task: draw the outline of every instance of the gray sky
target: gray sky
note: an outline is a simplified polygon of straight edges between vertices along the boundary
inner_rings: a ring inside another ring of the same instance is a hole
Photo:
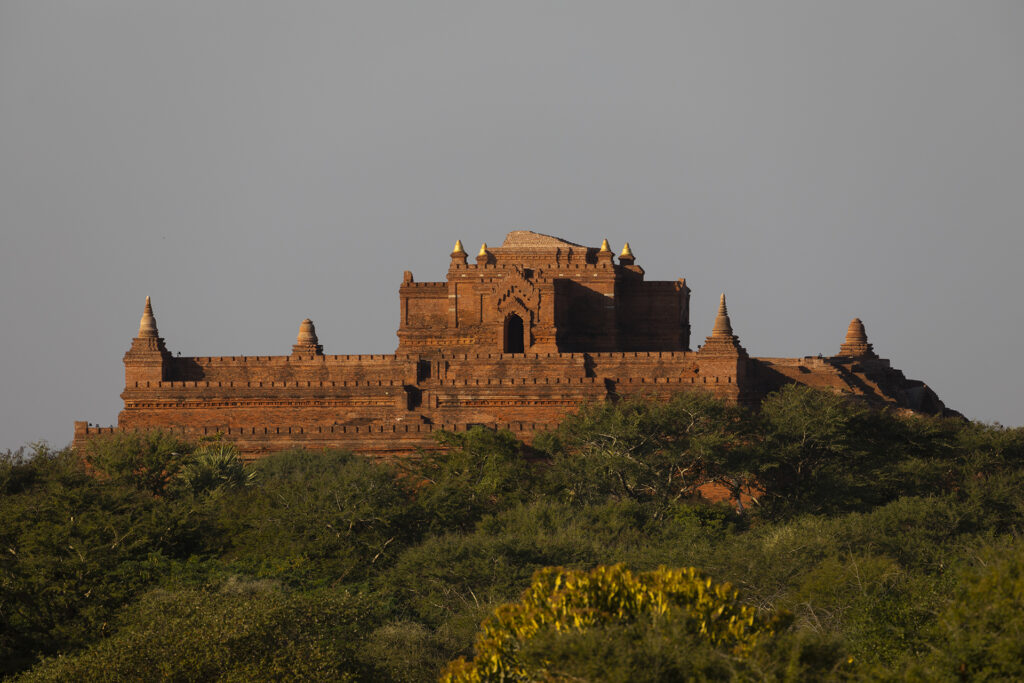
[[[169,348],[184,355],[287,354],[303,317],[313,317],[326,353],[392,352],[397,344],[398,286],[406,268],[422,281],[443,279],[456,237],[471,251],[522,227],[596,246],[606,236],[617,250],[628,239],[651,280],[685,276],[692,290],[693,346],[710,333],[719,292],[727,292],[734,329],[753,356],[835,354],[851,317],[861,316],[876,350],[971,418],[1024,425],[1019,348],[1024,326],[1020,265],[1024,251],[1024,3],[979,1],[709,2],[218,2],[0,1],[0,449],[43,438],[59,446],[70,441],[74,419],[115,424],[123,385],[122,355],[131,342],[148,293]]]

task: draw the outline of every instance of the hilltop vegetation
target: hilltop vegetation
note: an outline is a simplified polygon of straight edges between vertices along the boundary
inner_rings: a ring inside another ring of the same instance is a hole
[[[187,443],[159,431],[95,441],[85,458],[41,446],[0,456],[0,675],[17,681],[202,680],[314,680],[405,681],[486,680],[497,671],[526,680],[1000,680],[1024,677],[1024,430],[880,411],[795,386],[770,397],[757,413],[691,393],[664,404],[636,401],[590,406],[526,449],[509,434],[480,429],[443,436],[448,451],[388,465],[342,452],[286,452],[243,466],[224,442]],[[698,487],[712,482],[725,500],[712,504],[697,497]]]

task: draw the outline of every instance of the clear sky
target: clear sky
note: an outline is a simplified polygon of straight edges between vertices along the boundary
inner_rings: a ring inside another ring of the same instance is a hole
[[[727,292],[734,329],[752,356],[835,354],[851,317],[860,316],[877,351],[971,418],[1023,425],[1021,339],[1024,329],[1021,264],[1024,250],[1024,7],[1020,0],[804,2],[477,2],[52,1],[0,1],[0,449],[42,439],[64,446],[76,419],[115,424],[123,385],[122,356],[134,335],[147,293],[170,350],[187,355],[288,354],[302,318],[313,317],[326,353],[392,352],[397,344],[398,288],[406,268],[422,281],[443,279],[456,237],[472,251],[523,227],[596,246],[606,236],[617,250],[627,239],[650,279],[686,278],[692,289],[693,347],[710,333],[719,292]]]

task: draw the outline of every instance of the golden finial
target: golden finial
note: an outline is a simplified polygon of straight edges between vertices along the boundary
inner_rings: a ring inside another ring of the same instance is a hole
[[[624,246],[620,255],[622,257],[630,258],[634,257],[628,242],[626,242]]]
[[[483,256],[487,256],[487,251],[488,247],[485,241],[482,245],[480,250],[478,254],[478,257]]]
[[[457,238],[457,240],[454,247],[453,254],[465,253],[461,240]]]
[[[602,253],[611,252],[610,248],[609,243],[607,239],[604,239],[601,246],[600,251]]]
[[[144,312],[140,320],[140,325],[138,335],[139,338],[151,337],[158,337],[158,333],[154,314],[152,309],[150,297],[146,296]]]

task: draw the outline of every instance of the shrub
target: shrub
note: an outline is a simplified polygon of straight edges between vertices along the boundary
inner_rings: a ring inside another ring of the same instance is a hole
[[[755,439],[747,411],[703,393],[683,392],[668,402],[639,399],[589,405],[564,420],[553,433],[538,435],[534,446],[551,454],[552,464],[548,477],[551,489],[561,492],[569,501],[580,504],[599,503],[609,498],[656,502],[665,506],[684,497],[695,495],[699,486],[709,482],[723,483],[738,501],[740,491],[750,483],[749,450]]]
[[[30,460],[13,464],[7,491],[0,495],[0,674],[11,673],[27,665],[38,656],[80,646],[105,633],[111,615],[138,592],[166,574],[169,556],[179,544],[182,522],[177,509],[164,507],[161,500],[147,492],[87,475],[77,457],[68,451],[40,454]]]
[[[587,572],[550,568],[539,571],[518,602],[500,606],[482,625],[472,661],[456,660],[442,673],[442,682],[570,680],[581,667],[588,671],[600,670],[612,662],[608,655],[634,651],[633,659],[651,659],[648,655],[690,645],[695,641],[716,652],[733,667],[741,667],[742,660],[763,641],[787,626],[788,614],[767,615],[740,602],[736,591],[727,584],[717,584],[694,568],[656,570],[635,575],[621,565],[603,566]],[[722,671],[705,652],[699,667]],[[667,667],[660,675],[682,662],[656,658]],[[641,677],[644,668],[633,669]]]
[[[155,591],[148,594],[122,616],[118,633],[79,654],[49,659],[21,679],[25,681],[101,681],[174,680],[277,681],[354,681],[361,669],[354,655],[373,610],[364,598],[341,591],[287,592],[262,583],[243,591],[236,582],[228,591]]]
[[[964,571],[960,585],[932,629],[932,650],[922,661],[911,665],[909,678],[924,680],[952,680],[999,681],[1024,679],[1024,545],[1017,541],[1000,543],[978,552],[976,565]]]
[[[141,432],[118,432],[89,439],[83,449],[84,459],[91,471],[113,482],[131,485],[155,495],[162,495],[166,487],[178,473],[190,454],[195,449],[195,445],[169,432],[158,430]]]
[[[188,492],[194,495],[250,486],[256,476],[255,472],[248,472],[239,458],[238,450],[232,443],[220,441],[200,445],[183,464],[171,483],[170,488]]]
[[[390,466],[341,451],[295,451],[265,458],[253,464],[256,484],[213,501],[218,522],[231,543],[223,557],[243,573],[281,579],[296,586],[359,580],[386,566],[406,543],[418,537],[420,525],[411,496]]]
[[[536,477],[535,468],[526,460],[523,444],[508,431],[497,431],[476,427],[462,433],[440,432],[435,437],[445,451],[424,453],[407,464],[410,478],[423,483],[417,494],[418,501],[431,528],[437,530],[467,529],[484,514],[506,508],[529,497]]]

